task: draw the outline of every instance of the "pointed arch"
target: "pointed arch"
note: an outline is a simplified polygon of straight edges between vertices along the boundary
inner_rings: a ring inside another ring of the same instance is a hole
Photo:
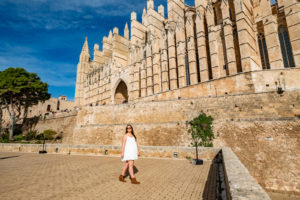
[[[119,79],[116,83],[114,95],[114,104],[117,104],[128,103],[128,88],[126,82],[121,79]]]

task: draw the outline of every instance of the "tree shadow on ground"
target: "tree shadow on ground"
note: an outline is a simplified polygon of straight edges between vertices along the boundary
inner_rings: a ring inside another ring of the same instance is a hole
[[[0,159],[7,159],[17,157],[21,156],[19,155],[15,156],[10,156],[4,157],[0,157]]]

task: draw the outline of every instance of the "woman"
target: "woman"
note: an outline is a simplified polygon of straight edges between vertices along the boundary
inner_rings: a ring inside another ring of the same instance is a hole
[[[141,183],[137,181],[134,175],[133,167],[134,165],[134,160],[138,159],[139,154],[140,155],[138,147],[136,140],[136,137],[133,130],[132,126],[129,123],[126,127],[125,135],[123,136],[122,143],[122,153],[121,155],[122,159],[120,159],[124,162],[126,162],[124,167],[123,168],[122,173],[119,177],[119,180],[123,182],[126,182],[124,178],[124,176],[129,166],[129,172],[131,179],[131,183],[134,184],[139,184]]]

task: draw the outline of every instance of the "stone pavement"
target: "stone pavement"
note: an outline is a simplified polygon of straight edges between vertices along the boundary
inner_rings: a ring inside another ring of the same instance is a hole
[[[123,164],[118,157],[90,156],[60,155],[49,154],[45,155],[26,153],[0,153],[0,200],[15,199],[37,200],[70,199],[125,199],[154,200],[165,199],[202,199],[203,191],[207,190],[206,182],[210,168],[211,161],[205,161],[203,165],[199,166],[192,165],[186,160],[140,158],[135,163],[138,170],[135,178],[142,183],[139,185],[134,185],[130,183],[129,176],[126,183],[120,182],[118,180]]]

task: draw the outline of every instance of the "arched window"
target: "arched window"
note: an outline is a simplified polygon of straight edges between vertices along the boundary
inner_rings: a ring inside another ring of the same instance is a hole
[[[284,67],[287,68],[291,67],[295,67],[293,59],[292,51],[290,43],[290,41],[287,29],[285,26],[280,26],[278,32],[280,43],[283,59],[284,63]]]
[[[258,39],[260,55],[261,59],[262,67],[264,69],[270,69],[270,65],[269,60],[267,48],[264,34],[263,33],[259,33],[258,35]]]

